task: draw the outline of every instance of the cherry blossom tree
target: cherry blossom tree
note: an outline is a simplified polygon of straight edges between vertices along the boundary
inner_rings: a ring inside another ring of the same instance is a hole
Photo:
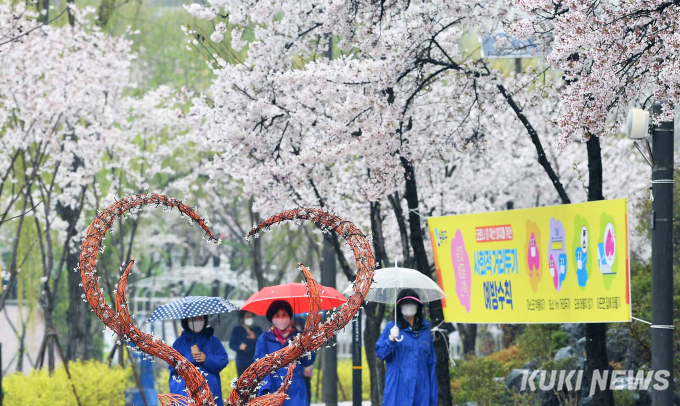
[[[662,113],[653,119],[660,121],[673,120],[673,108],[679,97],[677,60],[678,52],[677,22],[680,8],[677,2],[657,1],[589,2],[515,1],[514,5],[523,12],[508,24],[510,30],[520,38],[532,37],[548,62],[564,73],[564,83],[559,96],[564,109],[554,122],[561,130],[557,141],[558,145],[565,145],[576,139],[587,139],[589,162],[589,200],[603,200],[600,137],[618,132],[630,107],[637,106],[644,108],[651,105],[650,100],[662,104]],[[588,324],[586,330],[589,371],[608,368],[606,353],[606,326],[602,324]],[[613,397],[610,390],[595,393],[594,401],[601,404],[613,404]]]
[[[592,137],[588,157],[580,144],[558,152],[552,145],[558,134],[550,124],[557,122],[564,102],[559,96],[566,82],[549,74],[549,65],[506,77],[487,60],[475,57],[458,42],[471,27],[490,33],[509,24],[514,19],[502,2],[414,2],[397,0],[377,3],[360,1],[261,2],[257,1],[209,1],[205,7],[194,3],[186,8],[193,16],[213,21],[216,28],[211,34],[187,31],[192,45],[208,52],[217,77],[212,87],[212,97],[195,100],[193,114],[201,121],[201,135],[216,153],[212,176],[224,171],[243,181],[248,194],[261,193],[259,200],[273,205],[311,201],[336,202],[332,196],[355,196],[371,202],[386,198],[395,212],[393,234],[402,247],[402,258],[424,273],[431,274],[421,219],[427,207],[433,213],[467,212],[492,208],[526,207],[552,203],[568,203],[581,189],[592,195],[601,194],[602,164],[599,139]],[[638,164],[618,138],[604,144],[613,154],[607,162],[611,169],[620,167],[622,155]],[[437,341],[443,404],[448,403],[445,345]],[[233,63],[226,62],[231,54],[247,47],[246,57]],[[586,185],[579,180],[579,170],[600,181]],[[352,207],[354,199],[343,198],[339,207]],[[614,192],[623,182],[614,171],[618,181],[609,186]],[[244,41],[246,30],[253,30],[254,40]],[[334,51],[333,44],[339,38],[343,52]],[[438,322],[441,311],[435,307],[431,313]],[[385,247],[395,246],[385,237]],[[573,169],[579,162],[588,168]]]
[[[559,144],[565,144],[576,138],[582,138],[590,135],[610,135],[619,131],[631,106],[651,106],[650,99],[662,104],[662,114],[655,119],[662,121],[672,121],[674,116],[673,108],[680,98],[680,72],[677,59],[680,47],[678,24],[680,17],[680,4],[674,1],[641,1],[635,0],[594,2],[570,1],[534,1],[519,0],[514,2],[516,7],[524,13],[513,20],[509,27],[519,38],[534,38],[550,64],[564,72],[565,86],[559,94],[565,109],[557,121],[561,129]]]
[[[106,151],[117,151],[125,146],[127,133],[118,125],[127,121],[127,107],[123,93],[130,86],[129,69],[132,58],[129,39],[111,37],[88,27],[87,16],[92,10],[71,8],[78,23],[73,27],[60,28],[32,22],[33,14],[26,11],[24,5],[3,3],[0,10],[3,30],[11,40],[2,45],[3,58],[0,62],[0,108],[3,128],[2,143],[9,148],[2,153],[21,158],[10,162],[15,173],[23,169],[30,181],[17,197],[24,206],[36,209],[22,218],[16,234],[17,242],[21,235],[20,227],[31,226],[35,231],[42,260],[41,299],[48,334],[54,330],[53,314],[62,271],[71,264],[79,234],[87,189],[103,166]],[[15,257],[9,270],[10,287],[19,269]],[[54,348],[51,343],[48,347],[48,366],[54,368]],[[68,312],[71,320],[85,320],[84,315]],[[80,290],[76,281],[73,292]],[[3,292],[3,304],[8,291]],[[69,278],[70,286],[76,278]]]

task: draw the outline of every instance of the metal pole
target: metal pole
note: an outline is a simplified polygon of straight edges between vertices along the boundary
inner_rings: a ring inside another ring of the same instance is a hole
[[[361,331],[362,309],[358,309],[356,321],[352,325],[352,359],[353,363],[352,386],[352,392],[353,406],[361,406],[362,402],[362,354]]]
[[[673,224],[674,136],[673,122],[664,122],[653,126],[652,133],[653,148],[652,193],[653,198],[650,226],[652,230],[652,366],[654,373],[654,382],[652,396],[652,405],[657,406],[673,405],[674,382],[673,375],[673,264],[673,246],[672,242]],[[653,114],[658,115],[661,111],[660,105],[653,105]]]
[[[337,406],[338,402],[337,348],[332,341],[336,340],[334,337],[328,343],[331,348],[325,348],[320,352],[323,359],[322,386],[322,399],[326,406]],[[324,238],[322,253],[321,270],[321,285],[334,288],[336,287],[336,256],[331,242],[326,238]]]

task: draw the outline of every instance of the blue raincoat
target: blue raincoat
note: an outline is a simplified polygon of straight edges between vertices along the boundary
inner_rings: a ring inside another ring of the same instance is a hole
[[[433,344],[433,338],[427,320],[423,320],[423,325],[419,331],[417,339],[411,328],[399,329],[403,340],[399,342],[389,340],[390,329],[395,325],[394,321],[390,321],[376,343],[376,353],[378,357],[386,362],[385,388],[383,395],[383,406],[436,406],[438,399],[438,389],[436,371],[437,362]]]
[[[237,353],[236,359],[235,361],[237,366],[245,368],[249,366],[253,363],[253,359],[255,352],[256,339],[263,333],[260,327],[254,326],[251,329],[257,338],[251,339],[247,338],[248,334],[246,330],[243,326],[239,325],[233,329],[231,336],[229,345],[231,349]],[[240,345],[246,343],[246,350],[240,350]]]
[[[215,401],[216,406],[223,406],[224,404],[222,396],[221,381],[219,374],[228,364],[228,356],[222,344],[218,338],[213,335],[207,336],[203,334],[184,330],[174,343],[173,348],[183,355],[187,360],[208,374],[207,379],[209,387],[213,395],[217,397]],[[169,387],[170,393],[187,396],[186,387],[184,379],[179,376],[174,369],[170,366],[170,372]],[[196,343],[200,351],[206,355],[206,360],[202,363],[197,363],[194,359],[191,353],[191,347]],[[174,377],[178,378],[179,381],[175,381]]]
[[[303,356],[299,361],[301,365],[296,365],[293,374],[292,382],[287,392],[290,399],[284,401],[283,406],[303,406],[308,404],[307,391],[303,374],[303,368],[312,365],[315,360],[315,353],[311,353],[311,357]],[[284,348],[284,345],[279,342],[270,329],[259,336],[255,348],[255,360],[262,358],[266,355]],[[288,371],[288,367],[282,367],[277,371],[269,375],[262,381],[258,396],[260,396],[267,392],[272,393],[276,392],[280,387]],[[291,339],[300,333],[296,328],[287,339]]]

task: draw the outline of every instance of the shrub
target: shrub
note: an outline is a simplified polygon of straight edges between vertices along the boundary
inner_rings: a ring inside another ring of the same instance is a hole
[[[167,367],[162,369],[160,373],[155,375],[155,387],[158,394],[165,394],[169,393],[169,370]]]
[[[568,346],[569,342],[569,335],[562,331],[553,331],[551,336],[552,340],[552,350],[551,357],[560,349]]]
[[[496,352],[489,355],[488,358],[500,363],[503,366],[506,373],[509,373],[512,369],[519,368],[523,365],[526,360],[523,353],[518,347],[514,345],[510,347]]]
[[[503,383],[494,379],[504,377],[507,372],[507,368],[500,362],[495,360],[490,357],[471,357],[470,359],[457,362],[457,367],[453,369],[452,385],[454,404],[463,404],[472,400],[480,406],[486,406],[502,404],[507,396],[507,392]]]
[[[541,400],[538,394],[534,392],[528,392],[526,393],[513,393],[513,401],[515,406],[541,406]]]
[[[91,360],[89,361],[78,361],[69,363],[69,370],[73,379],[69,380],[64,367],[58,367],[51,377],[46,369],[34,370],[28,375],[14,374],[3,378],[3,388],[5,392],[5,405],[59,406],[71,406],[77,403],[71,384],[74,384],[82,406],[125,406],[125,391],[133,386],[131,368],[111,367],[98,361]]]
[[[222,370],[220,374],[222,393],[224,399],[228,398],[228,397],[232,389],[230,385],[232,380],[237,377],[236,362],[231,359],[226,368]]]
[[[568,345],[569,338],[567,334],[558,330],[558,325],[548,324],[533,324],[527,326],[523,334],[518,339],[518,346],[524,357],[531,360],[536,359],[541,363],[550,360],[559,349]]]

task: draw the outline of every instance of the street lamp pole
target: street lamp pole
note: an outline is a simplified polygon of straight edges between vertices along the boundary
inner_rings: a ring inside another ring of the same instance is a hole
[[[352,390],[353,406],[361,406],[362,402],[362,354],[361,331],[362,309],[359,309],[356,320],[352,324],[352,356],[353,366],[352,370],[353,372],[352,376],[353,388]]]
[[[672,240],[674,219],[673,214],[674,145],[674,131],[673,122],[663,122],[652,127],[653,158],[652,181],[652,209],[650,223],[652,238],[652,366],[654,373],[654,381],[652,399],[652,406],[673,405],[673,344],[673,328],[674,324],[673,303],[673,245]],[[653,115],[661,114],[661,105],[653,105]],[[666,383],[657,378],[667,378]]]

